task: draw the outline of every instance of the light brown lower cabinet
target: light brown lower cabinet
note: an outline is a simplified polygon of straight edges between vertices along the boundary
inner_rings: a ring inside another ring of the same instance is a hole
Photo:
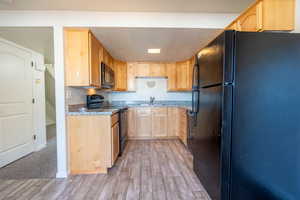
[[[179,137],[182,142],[186,145],[187,145],[187,116],[186,109],[180,108],[179,107],[178,113],[179,111],[178,117],[179,115],[179,128],[178,126],[179,133]]]
[[[152,123],[151,108],[137,108],[136,111],[136,130],[138,130],[135,135],[139,137],[148,138],[152,137]]]
[[[164,138],[166,139],[177,138],[181,139],[184,144],[188,143],[187,142],[187,122],[186,109],[182,108],[172,107],[166,108],[168,107],[141,107],[137,108],[130,108],[128,118],[128,131],[129,139],[160,139]]]
[[[119,136],[118,132],[119,128],[119,121],[118,116],[116,113],[114,116],[104,115],[87,116],[83,115],[69,116],[67,117],[68,137],[69,159],[69,168],[71,174],[86,174],[107,173],[108,168],[111,168],[114,164],[118,156],[119,152]]]
[[[166,108],[152,108],[152,131],[152,137],[167,137],[168,135],[168,109]]]
[[[113,163],[117,160],[119,153],[119,147],[120,149],[119,144],[120,146],[119,141],[119,123],[117,123],[113,125],[112,129],[111,133],[112,131],[112,159]]]

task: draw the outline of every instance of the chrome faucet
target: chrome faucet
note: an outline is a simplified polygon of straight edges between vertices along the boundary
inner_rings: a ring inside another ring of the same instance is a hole
[[[150,104],[154,104],[155,99],[156,98],[151,96],[150,99]]]

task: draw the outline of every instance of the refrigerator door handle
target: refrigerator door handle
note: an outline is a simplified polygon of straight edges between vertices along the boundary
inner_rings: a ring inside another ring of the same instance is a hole
[[[199,101],[200,91],[198,90],[193,90],[192,93],[192,113],[198,113],[199,111]],[[195,98],[196,96],[196,100]]]

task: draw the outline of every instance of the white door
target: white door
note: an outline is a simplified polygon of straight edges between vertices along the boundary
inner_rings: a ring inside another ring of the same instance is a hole
[[[0,39],[0,168],[30,153],[34,150],[33,127],[32,112],[33,108],[32,101],[32,75],[33,70],[31,66],[31,53]]]

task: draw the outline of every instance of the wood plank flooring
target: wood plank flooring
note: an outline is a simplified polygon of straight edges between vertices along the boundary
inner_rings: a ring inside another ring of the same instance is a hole
[[[97,200],[192,200],[210,200],[205,190],[197,178],[192,169],[192,157],[179,140],[156,140],[154,141],[129,141],[123,156],[119,158],[115,166],[111,169],[107,175],[84,175],[72,176],[66,179],[40,179],[18,180],[0,180],[0,200]]]

